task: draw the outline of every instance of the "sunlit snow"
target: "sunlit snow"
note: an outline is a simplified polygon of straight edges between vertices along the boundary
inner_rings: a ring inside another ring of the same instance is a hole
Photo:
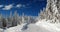
[[[40,20],[34,24],[29,24],[27,27],[27,29],[23,30],[22,29],[24,25],[25,27],[26,23],[19,25],[14,27],[8,28],[7,29],[3,31],[3,29],[0,29],[0,32],[60,32],[60,23],[49,23],[44,20]]]

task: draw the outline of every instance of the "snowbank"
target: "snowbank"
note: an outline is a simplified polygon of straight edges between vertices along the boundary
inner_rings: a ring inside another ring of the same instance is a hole
[[[60,32],[60,23],[57,24],[56,22],[55,24],[53,23],[46,22],[46,20],[39,20],[38,22],[34,24],[30,24],[26,25],[26,24],[27,23],[23,24],[13,27],[9,28],[3,31],[6,32]],[[27,27],[27,29],[23,30],[23,27]],[[2,28],[0,31],[2,32],[3,30]]]
[[[3,32],[3,29],[0,28],[0,32]]]
[[[36,25],[40,27],[42,26],[43,27],[48,30],[54,32],[52,31],[56,32],[60,32],[60,25],[55,23],[49,23],[44,20],[41,20],[37,22]]]
[[[7,29],[6,32],[21,32],[21,30],[25,24],[23,24],[13,27]]]

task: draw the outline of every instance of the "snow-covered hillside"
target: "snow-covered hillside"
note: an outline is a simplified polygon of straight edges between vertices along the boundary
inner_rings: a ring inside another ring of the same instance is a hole
[[[60,32],[60,23],[51,23],[45,21],[45,20],[41,20],[37,22],[36,25],[40,27],[44,27],[46,29],[51,32]]]
[[[23,24],[13,27],[8,28],[5,30],[3,31],[5,32],[60,32],[60,23],[49,23],[44,20],[39,20],[39,21],[33,24],[31,24],[25,25],[28,23]],[[27,27],[24,31],[23,28],[25,27]],[[4,30],[2,30],[1,28],[1,32]]]

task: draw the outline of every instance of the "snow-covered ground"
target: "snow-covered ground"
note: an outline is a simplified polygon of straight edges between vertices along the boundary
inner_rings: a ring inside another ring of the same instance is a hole
[[[35,24],[28,24],[27,26],[26,23],[25,24],[22,24],[14,27],[8,28],[7,29],[3,31],[3,29],[0,29],[0,32],[60,32],[60,23],[55,23],[55,24],[54,23],[48,23],[48,22],[46,22],[45,20],[39,20],[38,22],[35,23]],[[23,30],[24,27],[27,29]],[[27,27],[27,28],[26,27]]]
[[[43,20],[41,22],[41,20],[37,22],[36,25],[40,27],[43,27],[49,31],[54,32],[60,32],[60,23],[50,23]]]
[[[0,32],[3,32],[3,29],[0,28]]]

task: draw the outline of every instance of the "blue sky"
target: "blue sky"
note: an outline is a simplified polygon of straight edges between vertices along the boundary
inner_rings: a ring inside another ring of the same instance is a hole
[[[4,14],[2,15],[7,15],[5,14],[9,15],[12,10],[13,15],[15,10],[16,11],[18,11],[16,12],[20,14],[18,15],[22,15],[23,12],[25,15],[37,16],[40,11],[40,9],[44,9],[42,8],[46,6],[46,0],[0,0],[0,13]]]

